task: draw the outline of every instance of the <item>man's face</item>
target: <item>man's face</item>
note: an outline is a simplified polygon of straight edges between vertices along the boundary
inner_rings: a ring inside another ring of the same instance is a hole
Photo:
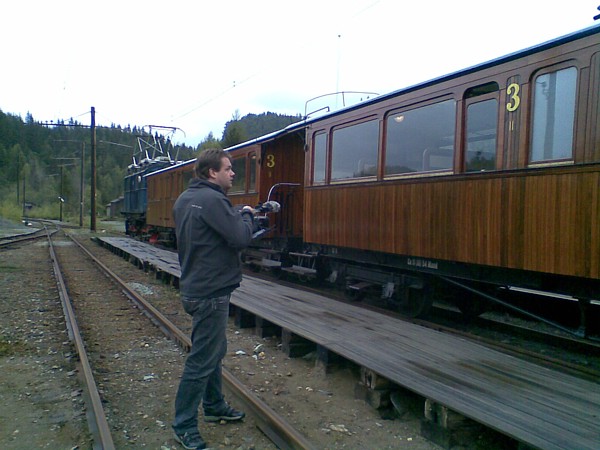
[[[221,167],[219,171],[215,171],[211,169],[210,172],[213,177],[212,181],[219,186],[226,192],[232,187],[233,179],[235,175],[232,169],[232,165],[228,157],[223,157],[221,160]]]

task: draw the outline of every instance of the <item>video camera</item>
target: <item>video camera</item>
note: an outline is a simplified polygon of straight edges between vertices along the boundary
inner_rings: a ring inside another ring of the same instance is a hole
[[[257,239],[272,229],[269,225],[269,217],[265,214],[270,213],[275,213],[280,212],[281,206],[278,202],[274,201],[266,201],[268,202],[261,203],[255,207],[257,213],[254,218],[255,228],[253,234],[253,239]]]
[[[255,212],[253,218],[253,239],[257,239],[272,229],[269,225],[269,217],[265,214],[270,213],[276,213],[280,211],[281,207],[279,203],[275,201],[268,201],[263,203],[258,204],[254,209]],[[238,206],[240,213],[245,214],[249,214],[249,210],[243,210],[241,206]]]

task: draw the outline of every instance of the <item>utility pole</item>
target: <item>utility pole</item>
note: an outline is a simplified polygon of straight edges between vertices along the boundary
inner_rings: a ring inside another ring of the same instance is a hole
[[[23,216],[25,219],[26,205],[26,191],[25,193],[26,185],[26,177],[24,173],[23,176]]]
[[[59,207],[59,221],[62,222],[63,220],[63,205],[64,201],[63,192],[63,165],[60,165],[60,186]]]
[[[19,176],[20,170],[20,153],[18,153],[17,162],[17,172],[16,177],[17,181],[16,186],[17,184],[17,205],[20,204],[20,180]]]
[[[96,230],[96,140],[95,117],[95,107],[91,106],[91,111],[91,178],[91,213],[90,230],[95,233]]]
[[[71,160],[80,159],[80,185],[79,194],[80,192],[79,201],[79,226],[83,228],[83,221],[84,199],[84,189],[85,151],[85,141],[71,140],[55,140],[52,142],[76,142],[81,144],[80,158],[73,158],[69,157],[65,158],[61,157],[52,159],[67,160]]]
[[[91,106],[91,124],[90,126],[91,132],[91,194],[90,205],[91,211],[90,230],[96,232],[96,142],[95,107]],[[71,127],[75,126],[82,127],[88,127],[85,125],[81,125],[50,123],[47,122],[42,124],[48,126],[64,126]],[[83,194],[80,196],[80,226],[83,226]],[[84,146],[82,149],[82,154],[81,163],[83,168],[84,154]],[[81,191],[83,193],[83,178],[80,183]],[[83,169],[82,171],[82,178],[83,176]]]
[[[79,220],[79,226],[83,228],[83,220],[84,198],[84,168],[85,146],[85,142],[82,142],[81,156],[80,165],[80,197]]]

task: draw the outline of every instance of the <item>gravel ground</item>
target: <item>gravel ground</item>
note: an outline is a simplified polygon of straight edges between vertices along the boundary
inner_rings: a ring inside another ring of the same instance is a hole
[[[3,407],[0,411],[0,448],[45,448],[60,449],[91,448],[91,439],[86,428],[85,410],[77,377],[73,349],[67,335],[46,245],[38,243],[0,251],[0,397]],[[282,415],[320,449],[369,449],[404,448],[427,450],[440,448],[420,436],[421,407],[417,406],[394,420],[384,420],[378,411],[353,395],[359,375],[354,368],[343,368],[325,377],[310,358],[289,358],[282,352],[278,338],[260,338],[247,329],[237,329],[231,320],[229,332],[229,349],[224,365],[272,408]],[[118,448],[155,448],[163,450],[180,448],[172,438],[169,425],[172,417],[174,395],[185,356],[173,343],[155,334],[128,312],[131,306],[124,304],[118,313],[136,332],[124,348],[106,347],[94,369]],[[178,292],[90,241],[90,233],[83,231],[76,236],[137,291],[187,332],[190,328],[190,318],[181,310]],[[200,424],[200,431],[211,447],[226,449],[268,449],[275,448],[256,428],[251,417],[236,424]],[[73,279],[67,283],[79,295],[91,302],[104,302],[103,295],[95,293],[92,280],[80,285]],[[79,278],[85,279],[87,269],[74,262]],[[61,257],[67,244],[58,244],[57,251]],[[103,339],[108,342],[117,337],[110,331]],[[91,342],[88,347],[104,346],[105,342]],[[482,448],[478,442],[467,448]]]
[[[49,263],[48,248],[37,245],[31,245],[17,256],[17,250],[0,250],[0,404],[0,449],[43,448],[57,449],[90,448],[90,438],[87,431],[84,406],[76,373],[75,360],[66,330],[54,279]]]

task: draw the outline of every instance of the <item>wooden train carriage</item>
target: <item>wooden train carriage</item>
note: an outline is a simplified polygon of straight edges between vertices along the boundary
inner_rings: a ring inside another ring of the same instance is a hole
[[[171,240],[174,235],[169,235],[172,233],[175,226],[172,214],[172,209],[175,202],[181,192],[186,189],[190,179],[193,178],[193,169],[195,160],[191,160],[147,175],[147,182],[148,190],[146,220],[151,233],[156,236],[159,232],[164,232],[170,234],[162,238],[165,240]]]
[[[302,241],[304,160],[304,135],[302,125],[284,130],[226,149],[232,160],[232,168],[235,174],[233,185],[228,193],[228,197],[234,205],[248,205],[255,206],[270,200],[279,202],[282,207],[280,212],[267,214],[274,230],[266,237],[273,239],[280,239]],[[147,224],[154,234],[162,232],[171,233],[175,226],[172,215],[172,208],[179,195],[187,186],[192,177],[195,159],[185,163],[152,173],[147,176],[148,195],[147,210]]]
[[[600,27],[595,27],[495,61],[381,97],[312,122],[307,129],[308,156],[306,163],[305,218],[304,223],[305,241],[319,248],[332,259],[354,259],[369,263],[485,281],[547,289],[588,298],[600,296],[600,99]]]

